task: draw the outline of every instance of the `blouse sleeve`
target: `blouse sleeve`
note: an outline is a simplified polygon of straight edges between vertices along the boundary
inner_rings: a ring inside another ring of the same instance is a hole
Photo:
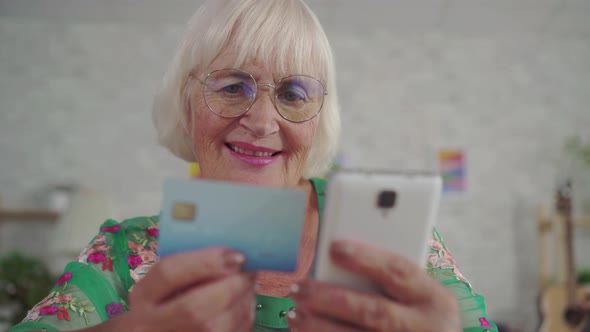
[[[439,233],[435,230],[432,238],[430,242],[430,248],[428,256],[427,271],[430,275],[436,279],[453,292],[456,297],[460,307],[462,321],[464,332],[497,332],[497,327],[487,316],[484,297],[474,292],[471,285],[465,277],[463,276],[449,251],[446,247]]]
[[[69,263],[49,294],[31,309],[21,323],[11,328],[9,332],[15,332],[35,330],[54,331],[63,331],[80,329],[95,325],[124,312],[127,306],[126,302],[130,280],[127,258],[128,249],[125,231],[123,225],[113,220],[107,220],[100,228],[100,232],[81,253],[76,261]]]

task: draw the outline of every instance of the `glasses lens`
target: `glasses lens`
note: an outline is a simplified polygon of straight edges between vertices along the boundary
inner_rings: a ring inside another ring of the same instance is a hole
[[[224,69],[212,72],[205,80],[203,90],[206,103],[213,112],[224,117],[235,117],[245,112],[251,105],[254,99],[256,91],[256,84],[253,78],[248,73],[233,69]]]
[[[313,118],[321,109],[324,99],[324,87],[320,81],[310,76],[294,75],[283,79],[276,88],[276,105],[280,113],[287,119],[294,122],[302,122]]]

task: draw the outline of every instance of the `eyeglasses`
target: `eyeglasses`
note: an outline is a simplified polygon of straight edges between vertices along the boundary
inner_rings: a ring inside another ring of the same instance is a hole
[[[268,87],[272,89],[274,93],[273,103],[280,116],[291,122],[300,123],[310,120],[319,114],[324,102],[324,96],[328,94],[323,84],[316,78],[305,75],[292,75],[282,78],[276,85],[267,83],[258,84],[250,73],[237,69],[228,68],[211,71],[204,80],[199,80],[203,88],[203,94],[205,102],[210,110],[219,116],[228,118],[240,116],[248,112],[256,100],[259,88]]]

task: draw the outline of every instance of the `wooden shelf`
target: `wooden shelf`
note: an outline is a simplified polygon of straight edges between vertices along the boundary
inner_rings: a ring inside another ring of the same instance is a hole
[[[0,221],[7,220],[27,220],[50,221],[55,221],[59,218],[60,214],[57,212],[49,210],[17,209],[0,209]]]

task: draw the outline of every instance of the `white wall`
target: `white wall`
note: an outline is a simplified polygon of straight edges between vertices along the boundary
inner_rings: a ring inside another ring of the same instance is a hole
[[[533,330],[536,308],[535,206],[548,202],[561,165],[562,146],[566,137],[574,134],[589,135],[590,115],[590,27],[588,2],[582,0],[460,1],[356,1],[316,0],[308,2],[325,26],[336,55],[344,127],[343,148],[350,166],[372,166],[404,168],[432,166],[431,154],[439,147],[460,147],[468,153],[468,192],[445,196],[439,228],[467,277],[486,296],[491,317]],[[151,98],[185,21],[196,4],[184,0],[143,2],[141,8],[129,1],[5,0],[0,2],[0,193],[5,206],[32,206],[34,194],[48,184],[76,181],[109,195],[115,202],[119,217],[158,213],[160,183],[167,176],[185,176],[187,166],[156,145],[150,117]],[[27,227],[15,222],[0,224],[0,251],[23,246],[30,252],[41,252],[47,226],[41,226],[22,242],[13,240]],[[580,237],[579,256],[586,250]]]

